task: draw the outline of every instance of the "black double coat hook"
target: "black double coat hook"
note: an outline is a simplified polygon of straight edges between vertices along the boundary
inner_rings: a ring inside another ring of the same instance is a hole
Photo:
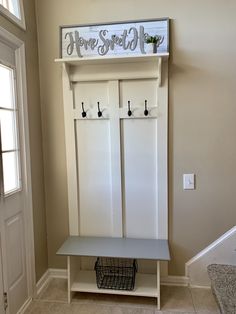
[[[84,119],[87,115],[86,111],[84,109],[84,103],[83,102],[81,103],[82,109],[82,113],[81,114]]]
[[[128,101],[128,112],[127,113],[129,117],[130,115],[131,117],[132,113],[130,105],[130,101]]]
[[[102,111],[100,110],[100,106],[99,102],[97,102],[98,110],[98,114],[97,112],[98,116],[98,117],[102,117]]]
[[[144,115],[147,116],[148,116],[149,112],[147,108],[147,100],[145,100],[145,106]]]

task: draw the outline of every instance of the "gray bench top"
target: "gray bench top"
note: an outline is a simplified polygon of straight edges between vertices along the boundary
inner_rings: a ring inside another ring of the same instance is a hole
[[[122,238],[91,237],[70,236],[64,243],[57,252],[58,255],[75,256],[95,256],[106,257],[129,258],[143,259],[166,260],[164,261],[170,260],[170,256],[168,242],[167,240],[157,239],[144,239]]]

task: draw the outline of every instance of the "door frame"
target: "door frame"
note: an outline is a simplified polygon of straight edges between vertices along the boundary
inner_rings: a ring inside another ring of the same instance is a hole
[[[22,146],[21,155],[21,161],[23,164],[23,171],[22,175],[25,179],[22,187],[24,191],[24,207],[28,210],[24,210],[25,219],[24,230],[25,241],[27,254],[26,255],[26,269],[27,275],[28,297],[27,304],[33,296],[36,284],[35,271],[34,239],[33,220],[32,186],[31,181],[31,166],[30,155],[29,132],[28,110],[27,93],[26,68],[25,55],[25,46],[24,42],[0,26],[0,40],[11,47],[15,50],[16,71],[17,91],[17,96],[19,104],[19,118],[22,125],[21,129],[23,131],[20,135],[20,141]],[[25,304],[21,307],[23,308]]]

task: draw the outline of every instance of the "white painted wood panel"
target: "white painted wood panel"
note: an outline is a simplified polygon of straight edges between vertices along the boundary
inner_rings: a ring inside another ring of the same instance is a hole
[[[122,124],[123,144],[124,189],[124,207],[125,229],[125,236],[129,237],[146,238],[156,238],[157,234],[156,218],[157,212],[157,173],[156,150],[156,120],[131,120],[124,120]]]
[[[138,79],[134,80],[130,79],[132,80],[121,80],[120,83],[120,107],[123,108],[127,108],[127,104],[129,100],[131,105],[131,110],[135,108],[143,108],[144,110],[144,103],[146,99],[147,101],[147,107],[153,107],[157,105],[157,80],[155,79]]]
[[[76,109],[81,110],[81,105],[82,101],[84,104],[84,108],[88,115],[89,115],[93,107],[96,111],[97,109],[97,102],[99,102],[101,111],[106,107],[107,109],[108,105],[108,82],[106,81],[95,82],[91,81],[92,82],[82,82],[73,84],[74,86],[74,104]]]
[[[80,218],[80,235],[107,236],[112,235],[112,225],[111,186],[111,172],[110,149],[110,140],[109,121],[104,120],[82,121],[81,120],[76,123],[78,167],[79,206]]]
[[[142,60],[144,62],[138,63],[133,62],[125,63],[121,63],[109,64],[82,65],[84,64],[80,65],[80,71],[78,71],[77,67],[71,66],[71,80],[74,81],[108,80],[121,79],[142,79],[143,77],[152,78],[158,78],[160,74],[158,70],[158,57],[154,61],[150,61]]]
[[[4,222],[5,228],[5,238],[7,241],[6,252],[6,256],[8,276],[8,287],[9,299],[15,301],[10,304],[10,308],[12,313],[16,313],[17,309],[23,300],[26,300],[28,291],[27,290],[26,269],[25,248],[24,234],[22,213],[20,212],[8,219]]]
[[[111,160],[110,129],[110,124],[109,120],[105,120],[97,116],[98,109],[97,102],[99,102],[103,117],[108,112],[108,82],[81,82],[74,85],[74,107],[77,113],[82,111],[81,105],[82,101],[87,115],[86,119],[75,120],[75,131],[77,158],[77,165],[79,204],[79,213],[80,235],[101,236],[112,236],[112,197]]]
[[[120,82],[120,98],[122,134],[123,176],[123,212],[125,227],[125,236],[129,237],[146,238],[157,238],[157,184],[157,111],[153,116],[153,108],[151,113],[153,119],[146,119],[143,113],[143,119],[135,119],[140,117],[145,108],[145,99],[147,102],[147,110],[151,107],[157,108],[157,80],[144,79],[142,80],[124,80]],[[130,101],[130,108],[132,112],[132,117],[125,116],[125,111],[128,110],[127,102]]]
[[[74,121],[80,120],[80,123],[85,120],[89,120],[93,121],[106,119],[109,125],[110,137],[110,153],[111,205],[112,236],[120,236],[124,235],[125,220],[123,198],[123,175],[124,171],[121,157],[123,144],[120,137],[123,126],[123,121],[128,119],[151,120],[150,124],[156,125],[156,149],[158,153],[156,156],[156,168],[157,178],[163,183],[161,186],[156,183],[157,195],[156,217],[154,217],[156,226],[156,237],[167,239],[167,233],[167,115],[167,63],[163,62],[163,71],[159,61],[155,59],[148,59],[148,62],[142,62],[136,58],[132,58],[128,64],[126,59],[124,65],[119,59],[119,64],[110,62],[102,64],[102,60],[94,60],[91,64],[86,62],[82,64],[74,62],[70,67],[69,65],[63,73],[68,75],[68,80],[64,86],[65,90],[72,88],[72,92],[68,91],[68,97],[65,101],[65,117],[66,131],[70,130],[69,143],[67,138],[67,155],[69,172],[68,176],[70,185],[68,188],[69,198],[74,203],[69,205],[70,209],[70,234],[80,234],[79,225],[77,229],[76,223],[80,221],[79,204],[76,204],[79,199],[78,188],[75,190],[73,186],[78,185],[79,179],[77,178],[75,183],[73,174],[77,172],[74,161],[73,147],[75,147],[76,138]],[[103,118],[97,118],[97,100],[100,104],[100,107],[103,112]],[[127,111],[127,105],[128,99],[131,104],[132,116],[128,118]],[[82,113],[81,103],[83,102],[87,116],[84,120]],[[144,116],[144,109],[145,99],[147,102],[148,116]],[[159,76],[162,71],[164,75],[162,81],[163,85],[159,86]],[[80,151],[77,150],[77,160],[79,157]],[[147,132],[143,127],[143,133]],[[139,73],[136,75],[137,68]]]
[[[23,276],[24,276],[25,272],[24,265],[25,267],[24,254],[24,236],[23,231],[22,220],[21,215],[17,214],[17,215],[12,217],[5,222],[5,226],[6,238],[9,244],[9,247],[7,247],[7,258],[9,267],[8,272],[8,278],[10,287],[16,284],[17,280]]]

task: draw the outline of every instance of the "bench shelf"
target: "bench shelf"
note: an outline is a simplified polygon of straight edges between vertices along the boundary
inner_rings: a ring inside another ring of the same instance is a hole
[[[149,297],[153,297],[157,298],[157,308],[160,309],[160,260],[169,260],[170,258],[169,249],[167,240],[143,239],[117,238],[89,237],[70,236],[58,251],[57,254],[67,256],[68,268],[68,302],[71,302],[72,292],[85,292],[124,295]],[[80,256],[87,256],[94,257],[98,256],[124,258],[147,259],[157,260],[157,270],[156,274],[148,274],[136,273],[135,289],[131,291],[122,290],[102,289],[97,288],[95,271],[89,270],[84,270],[80,269]]]
[[[134,290],[130,291],[121,290],[103,289],[98,289],[96,282],[96,275],[95,271],[79,271],[75,280],[71,286],[71,291],[78,292],[100,293],[109,294],[125,295],[151,297],[157,297],[158,293],[157,292],[157,284],[156,275],[148,274],[141,274],[137,273],[136,275],[135,286]]]

